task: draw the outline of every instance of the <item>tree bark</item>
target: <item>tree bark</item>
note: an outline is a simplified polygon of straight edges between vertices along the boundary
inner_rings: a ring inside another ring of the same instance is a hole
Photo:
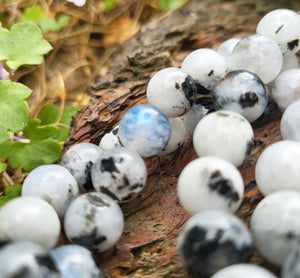
[[[289,8],[296,11],[300,10],[300,2],[292,0],[264,0],[260,1],[252,0],[248,1],[194,0],[178,9],[153,20],[144,26],[136,37],[128,41],[119,47],[112,58],[108,73],[97,81],[92,88],[90,103],[75,115],[70,135],[66,143],[65,148],[80,142],[89,142],[98,144],[103,135],[111,130],[119,121],[124,112],[134,105],[147,102],[145,96],[146,87],[150,77],[160,69],[171,66],[179,66],[184,57],[192,50],[202,47],[216,48],[223,41],[234,36],[242,37],[254,33],[257,24],[262,16],[273,9],[282,8]],[[176,250],[177,238],[183,225],[189,217],[179,204],[176,192],[177,178],[181,171],[187,163],[197,157],[193,149],[191,137],[187,136],[186,141],[182,148],[174,154],[164,157],[153,157],[146,159],[148,170],[147,190],[129,202],[120,204],[126,217],[125,230],[115,249],[97,256],[100,265],[105,271],[107,277],[187,277]],[[255,145],[247,161],[239,168],[243,176],[246,187],[246,193],[242,205],[237,214],[248,224],[252,211],[262,197],[256,186],[254,175],[254,169],[257,158],[266,146],[281,139],[279,128],[279,117],[274,117],[266,122],[263,126],[255,128]],[[268,265],[256,252],[252,259],[252,263]]]

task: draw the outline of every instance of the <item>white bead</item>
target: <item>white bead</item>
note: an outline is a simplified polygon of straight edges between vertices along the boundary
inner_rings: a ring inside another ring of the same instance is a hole
[[[253,213],[250,224],[256,247],[261,254],[263,256],[269,261],[277,265],[281,266],[289,253],[299,242],[300,234],[300,221],[299,217],[300,213],[300,192],[294,191],[279,191],[271,194],[266,197],[258,204]]]
[[[111,132],[105,134],[100,141],[99,146],[102,150],[106,150],[117,147],[121,147],[122,146],[118,137],[118,135],[119,125],[118,125],[114,127]]]
[[[254,135],[252,127],[246,119],[241,115],[231,111],[220,110],[206,115],[196,126],[193,137],[193,142],[194,148],[198,156],[216,156],[227,160],[236,166],[240,166],[248,155],[251,149]]]
[[[147,175],[147,171],[145,163],[139,154],[124,147],[119,147],[104,151],[98,160],[93,166],[92,171],[92,182],[95,189],[100,192],[107,194],[116,200],[121,201],[128,200],[143,190],[146,183]]]
[[[195,160],[186,165],[179,176],[177,189],[180,203],[189,214],[194,214],[201,211],[209,209],[220,209],[235,212],[240,205],[243,198],[244,188],[243,180],[237,168],[225,160],[215,157],[206,156]]]
[[[227,73],[217,84],[212,93],[214,101],[215,108],[218,110],[222,109],[227,110],[233,111],[238,113],[245,117],[249,122],[252,122],[259,118],[264,112],[268,104],[269,92],[266,86],[262,82],[258,76],[248,71],[244,70],[235,70]]]
[[[94,188],[91,183],[90,171],[92,166],[96,161],[99,157],[103,151],[97,145],[89,143],[80,143],[75,145],[74,145],[63,154],[60,164],[64,167],[67,168],[77,181],[80,191],[81,192],[85,192]]]
[[[124,223],[124,218],[121,210],[117,203],[108,196],[99,192],[92,192],[83,194],[72,202],[67,211],[65,216],[64,227],[66,235],[71,242],[85,247],[91,250],[101,252],[113,247],[120,237],[123,231]]]
[[[61,276],[48,250],[43,247],[32,242],[22,241],[18,241],[6,245],[0,249],[0,278],[10,278],[14,277],[23,278],[60,278]]]
[[[299,64],[298,57],[294,54],[290,54],[292,55],[284,55],[283,58],[283,62],[282,67],[280,73],[290,69],[297,68],[299,68]]]
[[[229,70],[240,70],[242,69],[247,70],[259,76],[264,83],[268,83],[275,79],[281,69],[282,65],[282,54],[278,44],[269,38],[264,36],[258,35],[252,35],[244,38],[240,40],[238,44],[235,46],[229,59],[228,64]]]
[[[167,155],[172,153],[178,150],[183,144],[185,140],[186,135],[186,131],[185,126],[183,122],[180,118],[170,118],[171,129],[171,133],[170,138],[166,146],[163,151],[158,154],[161,155]]]
[[[300,19],[299,15],[295,12],[291,10],[285,9],[278,9],[272,11],[268,13],[262,18],[258,24],[256,31],[259,34],[266,36],[270,38],[278,43],[283,53],[286,54],[296,53],[300,48]]]
[[[281,278],[299,278],[300,276],[300,246],[298,245],[294,247],[288,255],[282,267],[281,272]]]
[[[186,113],[190,108],[190,102],[185,93],[186,87],[189,87],[189,83],[187,77],[189,76],[180,69],[171,67],[172,68],[166,68],[159,71],[151,78],[148,84],[146,93],[149,104],[151,104],[157,107],[163,111],[168,117],[177,117],[182,115]]]
[[[236,45],[240,40],[240,38],[231,38],[225,41],[218,47],[217,51],[227,62],[229,58],[232,52],[232,51]]]
[[[273,98],[279,107],[282,111],[286,109],[288,105],[295,101],[295,100],[300,99],[300,68],[295,68],[297,69],[290,69],[281,73],[275,80],[271,92]]]
[[[97,266],[94,260],[91,252],[87,249],[81,246],[75,245],[65,245],[57,248],[51,251],[51,254],[61,273],[63,278],[76,278],[74,277],[83,278],[101,278],[103,277],[101,272]]]
[[[229,266],[221,270],[214,274],[211,278],[276,278],[276,276],[268,270],[259,266],[255,265],[247,264],[234,264],[236,265]]]
[[[259,188],[262,193],[266,195],[279,190],[300,190],[300,143],[292,141],[281,141],[277,142],[266,148],[260,156],[256,164],[255,173],[256,181]]]
[[[43,165],[38,167],[31,171],[25,179],[23,183],[22,190],[22,196],[33,196],[41,198],[48,202],[56,211],[59,217],[63,217],[67,208],[72,201],[77,197],[78,193],[78,187],[77,183],[75,179],[70,173],[67,169],[59,165]]]
[[[181,67],[182,71],[190,75],[194,79],[200,82],[200,84],[209,90],[213,88],[220,78],[225,73],[227,69],[227,65],[224,59],[220,54],[215,51],[211,49],[205,48],[201,48],[194,51],[187,55],[182,63]]]
[[[288,106],[284,112],[282,116],[280,125],[281,133],[282,136],[284,140],[289,140],[298,141],[300,144],[300,99],[299,99]]]
[[[56,212],[47,202],[37,197],[31,197],[27,196],[25,197],[20,197],[12,200],[5,204],[0,210],[0,240],[15,241],[31,241],[47,248],[53,248],[57,243],[60,232],[60,222]]]

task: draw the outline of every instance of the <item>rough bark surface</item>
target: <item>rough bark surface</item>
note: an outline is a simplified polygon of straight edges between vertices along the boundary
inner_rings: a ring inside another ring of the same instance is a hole
[[[241,37],[255,32],[256,25],[261,17],[269,11],[278,8],[289,8],[297,11],[300,10],[300,2],[292,0],[232,1],[208,0],[193,0],[180,8],[150,22],[142,28],[139,34],[134,38],[120,46],[113,57],[107,74],[99,79],[92,89],[90,102],[74,118],[70,136],[65,147],[81,142],[90,142],[98,144],[103,135],[111,130],[118,122],[125,111],[135,105],[146,102],[145,89],[151,75],[162,68],[170,66],[178,66],[187,53],[199,47],[215,47],[228,38],[235,36]],[[196,158],[191,139],[188,135],[182,148],[174,154],[163,158],[153,157],[146,160],[149,174],[147,184],[147,190],[130,202],[121,205],[126,217],[125,229],[122,237],[115,249],[105,253],[97,255],[97,259],[108,277],[187,277],[176,251],[177,238],[184,224],[189,217],[180,206],[176,193],[177,178],[184,166],[190,161]],[[237,214],[247,223],[255,206],[262,197],[256,186],[254,175],[254,169],[256,161],[259,155],[266,146],[281,139],[279,129],[279,119],[278,114],[259,127],[255,127],[255,145],[248,159],[240,168],[246,187],[246,193],[242,205]],[[253,263],[266,265],[263,259],[255,252],[252,259]]]

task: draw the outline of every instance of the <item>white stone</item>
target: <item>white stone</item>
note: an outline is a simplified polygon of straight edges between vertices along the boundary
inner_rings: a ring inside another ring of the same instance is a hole
[[[146,93],[149,104],[151,104],[157,107],[163,111],[168,117],[177,117],[182,115],[186,113],[190,108],[190,103],[189,99],[185,96],[185,86],[189,86],[187,82],[187,74],[178,68],[170,67],[171,68],[166,68],[159,71],[151,78],[148,84]]]
[[[299,99],[288,106],[284,112],[282,116],[280,125],[281,133],[282,136],[284,140],[291,140],[296,141],[300,143],[300,99]]]
[[[224,58],[220,54],[215,51],[211,49],[205,48],[201,48],[196,50],[195,50],[186,56],[182,63],[181,67],[182,71],[190,75],[194,79],[198,81],[203,86],[209,90],[213,88],[218,81],[225,73],[227,69],[227,65]]]
[[[281,69],[282,65],[282,53],[277,43],[267,37],[258,34],[248,36],[240,40],[239,42],[234,48],[228,62],[228,66],[230,71],[235,70],[247,70],[259,76],[262,81],[266,84],[274,80],[279,73]]]
[[[258,204],[253,213],[250,224],[256,247],[263,257],[264,257],[269,261],[277,265],[281,266],[284,262],[290,251],[299,243],[300,233],[300,192],[294,191],[286,191],[282,191],[274,192],[266,197]]]
[[[207,209],[220,209],[235,212],[240,205],[243,198],[244,190],[244,185],[243,180],[239,172],[235,166],[225,160],[215,157],[206,156],[192,161],[182,170],[178,180],[177,190],[180,203],[189,214],[194,214]]]
[[[118,137],[119,124],[116,126],[115,126],[111,132],[104,134],[100,141],[99,146],[102,150],[106,150],[117,147],[122,147],[122,146]]]
[[[78,193],[78,187],[77,183],[75,179],[70,173],[67,169],[59,165],[41,165],[30,172],[23,182],[22,191],[22,196],[32,196],[41,198],[48,202],[56,211],[59,217],[63,217],[67,208],[73,200],[77,197]]]
[[[262,267],[256,265],[246,264],[234,264],[236,265],[229,266],[221,270],[214,274],[211,278],[276,278],[276,276],[268,270]]]
[[[143,190],[147,179],[147,169],[143,159],[139,154],[124,147],[118,147],[104,151],[98,160],[93,166],[92,171],[92,181],[94,188],[98,191],[106,194],[118,201],[128,200]]]
[[[206,115],[196,126],[193,137],[193,145],[198,156],[216,156],[227,160],[236,166],[240,166],[248,155],[251,149],[254,134],[251,125],[244,117],[237,113],[230,111],[220,110]]]
[[[97,251],[102,252],[114,246],[122,234],[124,225],[124,218],[121,209],[115,201],[105,194],[98,192],[94,192],[90,193],[85,193],[73,201],[66,212],[64,224],[65,233],[70,241],[75,244],[81,245],[93,251]]]
[[[274,143],[265,149],[258,159],[255,169],[255,176],[257,184],[261,192],[266,195],[279,190],[300,190],[300,143],[292,141],[281,141]]]
[[[236,45],[240,40],[240,38],[231,38],[225,41],[218,47],[217,52],[226,60],[224,61],[228,61],[229,58],[232,52],[232,51]]]
[[[63,155],[60,163],[63,167],[67,168],[77,181],[80,191],[81,192],[85,192],[94,188],[91,183],[91,179],[90,174],[92,166],[98,159],[102,152],[99,146],[91,143],[80,143],[75,145],[74,145],[67,150]]]
[[[57,243],[60,232],[60,222],[57,214],[51,205],[40,198],[27,196],[13,199],[0,208],[0,240],[5,241],[30,241],[41,245],[47,248],[53,248]]]
[[[300,276],[300,246],[298,245],[294,247],[288,255],[282,267],[281,272],[281,278],[299,278]]]
[[[280,73],[290,69],[297,68],[299,68],[299,64],[298,57],[294,54],[290,54],[292,55],[284,55],[283,58],[283,62],[282,67]]]
[[[286,9],[278,9],[270,12],[265,15],[260,21],[257,26],[256,33],[266,36],[277,42],[280,46],[281,50],[284,54],[289,54],[296,53],[300,48],[300,18],[296,12],[292,10]]]
[[[171,133],[170,138],[166,146],[163,151],[158,154],[161,155],[167,155],[172,153],[178,150],[184,143],[186,135],[186,131],[185,126],[183,122],[180,118],[170,118],[171,129]]]
[[[296,68],[294,69],[290,69],[281,73],[275,80],[271,91],[272,96],[275,101],[281,110],[284,111],[287,107],[289,105],[293,102],[298,99],[300,99],[300,68]]]

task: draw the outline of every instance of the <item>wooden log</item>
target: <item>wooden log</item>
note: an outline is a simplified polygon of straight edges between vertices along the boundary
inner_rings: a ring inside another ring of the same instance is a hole
[[[103,135],[111,130],[119,121],[124,112],[131,107],[140,103],[146,103],[145,90],[150,77],[160,69],[170,66],[179,66],[183,58],[192,50],[202,47],[210,47],[215,48],[223,41],[234,36],[240,37],[255,33],[256,26],[261,17],[269,11],[279,8],[288,8],[298,11],[300,7],[300,1],[288,0],[259,1],[253,0],[248,1],[232,0],[225,1],[217,0],[193,0],[180,8],[150,22],[143,27],[137,36],[120,46],[113,57],[107,74],[99,78],[92,88],[90,103],[75,115],[70,135],[66,143],[65,148],[80,142],[89,142],[98,144]],[[121,239],[113,250],[97,256],[100,265],[105,271],[107,277],[169,277],[187,277],[176,250],[177,238],[183,225],[189,217],[179,204],[176,192],[177,178],[184,166],[190,161],[197,157],[193,149],[191,137],[187,136],[186,141],[182,148],[174,154],[162,158],[156,156],[146,160],[148,167],[148,178],[146,191],[129,202],[121,204],[126,217],[125,229]],[[262,196],[256,186],[254,175],[254,169],[257,158],[266,146],[281,139],[279,129],[279,117],[274,117],[266,122],[263,126],[255,128],[255,145],[248,159],[240,168],[246,187],[246,193],[242,205],[237,214],[247,223],[256,204],[261,200]],[[251,262],[258,264],[269,265],[255,252]]]

